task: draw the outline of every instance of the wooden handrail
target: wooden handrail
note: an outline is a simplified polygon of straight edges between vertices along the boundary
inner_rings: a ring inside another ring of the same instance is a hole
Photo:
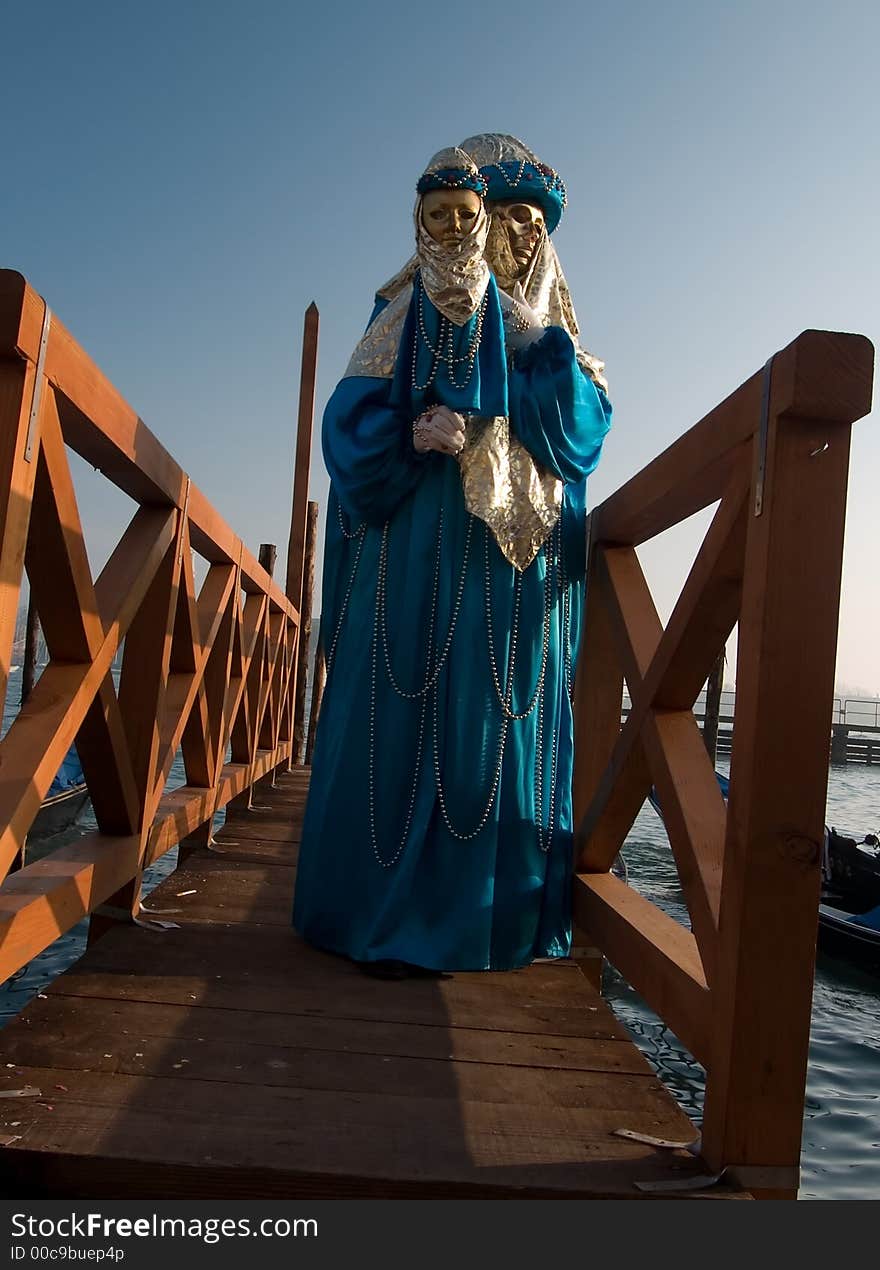
[[[587,596],[575,697],[575,920],[707,1068],[702,1154],[714,1169],[728,1168],[760,1195],[796,1193],[814,965],[851,423],[870,410],[873,349],[863,336],[807,330],[590,515]],[[689,930],[607,873],[653,783],[656,787],[690,919]],[[634,548],[716,501],[718,507],[666,628],[660,621]],[[728,803],[724,804],[693,713],[694,701],[738,621],[737,686]],[[621,693],[625,680],[632,705],[621,728]]]
[[[587,594],[575,698],[575,919],[707,1068],[703,1153],[711,1168],[728,1168],[758,1194],[793,1194],[800,1146],[816,933],[850,428],[871,406],[872,348],[862,336],[807,331],[593,512],[590,518]],[[51,658],[0,749],[0,981],[84,917],[108,904],[137,912],[142,871],[176,843],[210,825],[215,812],[291,759],[301,579],[303,476],[301,472],[285,594],[22,277],[0,270],[0,681],[5,695],[24,565]],[[608,872],[652,783],[657,786],[691,922],[688,930]],[[77,742],[99,830],[7,875],[65,754]],[[636,546],[717,501],[717,509],[668,624],[661,624],[635,553]],[[135,501],[135,513],[97,580],[90,572],[67,454],[72,448]],[[693,715],[693,701],[738,621],[738,668],[729,799],[725,807]],[[165,790],[177,751],[183,754],[186,784]],[[193,551],[208,563],[204,583],[195,589]],[[306,404],[313,393],[313,356],[304,375]],[[118,689],[110,669],[125,641]],[[621,728],[623,681],[633,704]]]
[[[20,274],[0,270],[0,676],[5,696],[24,562],[51,659],[0,745],[0,905],[0,982],[81,919],[107,903],[137,913],[142,869],[201,826],[209,832],[214,813],[291,758],[299,611]],[[7,876],[60,764],[73,742],[77,743],[99,830]],[[136,502],[135,514],[98,578],[92,579],[67,455],[72,448]],[[176,753],[182,752],[187,783],[165,792]],[[207,574],[196,592],[193,552],[207,561]],[[124,640],[118,690],[110,670]]]

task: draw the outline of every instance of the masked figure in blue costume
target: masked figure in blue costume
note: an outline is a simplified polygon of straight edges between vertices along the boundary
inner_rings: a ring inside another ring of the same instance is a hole
[[[570,951],[572,688],[583,594],[586,478],[597,462],[611,414],[599,363],[579,348],[571,300],[548,235],[559,221],[565,197],[561,179],[513,138],[487,134],[436,156],[417,184],[416,255],[379,293],[370,323],[324,413],[322,446],[330,477],[321,622],[327,672],[299,858],[293,925],[311,944],[355,959],[366,972],[393,978],[427,972],[513,969]]]

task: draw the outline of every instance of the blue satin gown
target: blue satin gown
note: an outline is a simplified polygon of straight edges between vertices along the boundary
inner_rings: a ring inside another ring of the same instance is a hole
[[[498,970],[525,966],[536,957],[565,957],[570,951],[572,717],[570,700],[583,596],[586,477],[597,463],[612,411],[605,393],[579,368],[568,333],[553,327],[513,359],[484,363],[476,397],[455,406],[492,414],[504,395],[512,428],[535,458],[565,482],[563,516],[531,565],[520,574],[506,561],[484,523],[466,512],[456,459],[413,452],[411,426],[425,399],[400,379],[343,378],[323,415],[323,448],[332,483],[327,516],[321,628],[328,668],[299,857],[293,925],[313,945],[363,961],[395,959],[436,970]],[[503,335],[489,322],[482,336],[488,350]]]

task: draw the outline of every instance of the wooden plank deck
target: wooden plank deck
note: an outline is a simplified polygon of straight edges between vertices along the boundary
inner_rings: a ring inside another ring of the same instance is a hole
[[[645,1198],[636,1181],[687,1180],[703,1169],[686,1151],[659,1149],[613,1135],[619,1128],[681,1141],[696,1136],[691,1125],[574,962],[538,964],[524,971],[390,982],[365,978],[350,962],[310,949],[289,928],[297,845],[308,776],[302,768],[256,788],[254,810],[232,812],[213,849],[198,850],[148,898],[147,909],[172,909],[181,929],[160,933],[135,926],[112,930],[0,1033],[0,1091],[35,1086],[42,1096],[0,1100],[0,1134],[18,1138],[0,1152],[0,1187],[16,1197],[159,1198]],[[678,1191],[685,1198],[733,1198],[734,1191]]]

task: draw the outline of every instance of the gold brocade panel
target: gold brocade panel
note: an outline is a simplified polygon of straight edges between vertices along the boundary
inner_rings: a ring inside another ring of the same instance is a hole
[[[499,416],[490,418],[472,417],[468,419],[465,446],[459,458],[464,498],[468,511],[486,523],[506,559],[521,572],[532,562],[558,521],[561,513],[563,497],[563,482],[538,465],[523,445],[511,432],[508,418]]]

